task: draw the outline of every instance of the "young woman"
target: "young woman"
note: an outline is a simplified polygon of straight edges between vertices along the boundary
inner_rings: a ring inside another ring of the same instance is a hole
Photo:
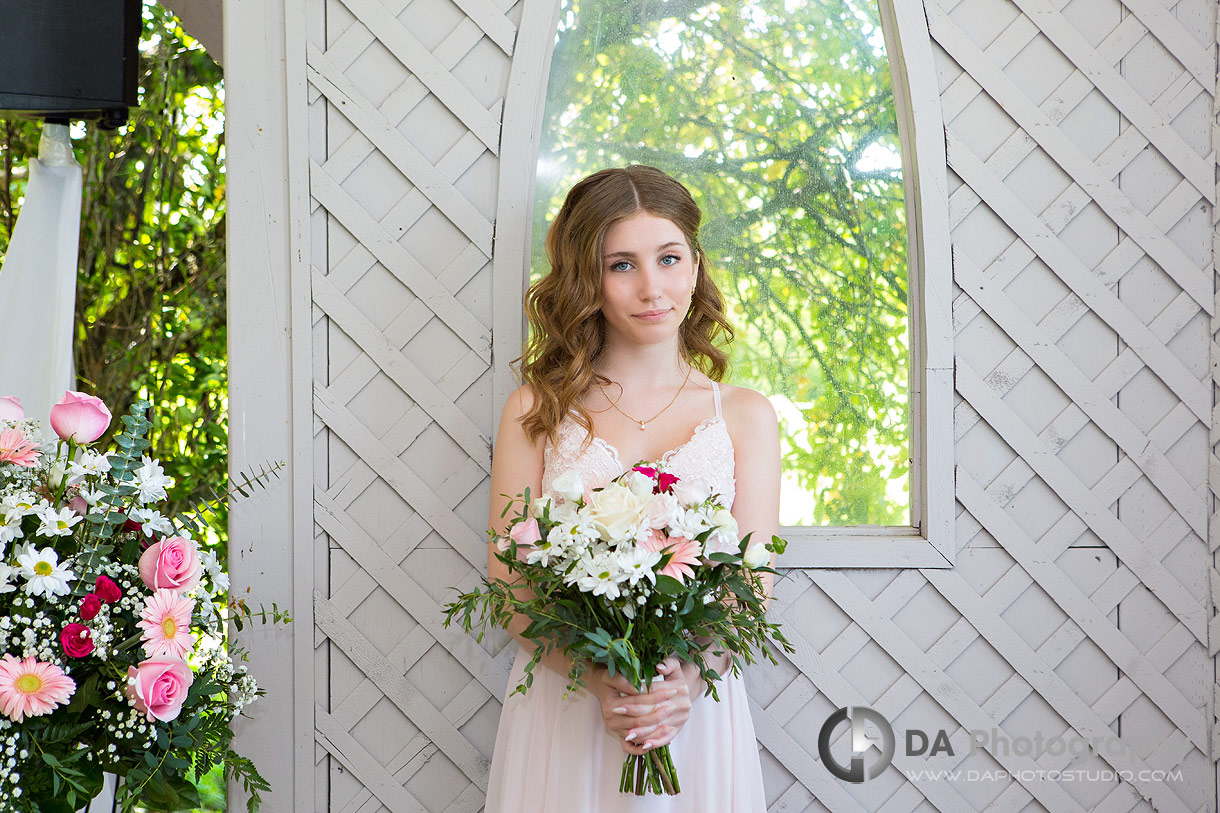
[[[640,460],[664,459],[679,477],[702,477],[728,503],[741,531],[762,545],[778,530],[780,455],[776,413],[763,395],[745,388],[719,384],[728,362],[716,339],[733,336],[697,234],[702,214],[684,186],[653,167],[633,166],[597,172],[574,185],[548,231],[546,246],[552,271],[528,291],[526,309],[534,333],[521,370],[525,383],[510,396],[504,408],[493,454],[489,526],[503,532],[505,495],[550,493],[550,483],[565,470],[578,469],[587,487],[600,487]],[[754,813],[765,809],[759,757],[743,681],[730,675],[719,682],[719,703],[704,695],[706,687],[693,665],[670,658],[658,667],[663,676],[646,694],[600,668],[589,671],[586,690],[565,696],[569,663],[561,651],[543,659],[529,691],[505,699],[492,763],[486,810],[490,813],[605,813],[651,811]],[[617,790],[624,754],[640,754],[668,743],[683,787],[679,795],[637,797]],[[519,684],[533,644],[520,636],[524,619],[509,628],[521,647],[509,679],[510,688]],[[489,576],[506,580],[508,572],[488,548]],[[712,665],[723,676],[727,655]]]

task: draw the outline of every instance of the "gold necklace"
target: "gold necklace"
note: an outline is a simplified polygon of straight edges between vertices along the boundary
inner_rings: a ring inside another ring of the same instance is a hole
[[[689,380],[693,366],[688,366],[688,371],[686,377],[673,398],[665,407],[649,419],[645,420],[638,419],[629,415],[618,406],[616,401],[611,401],[599,381],[598,385],[603,395],[613,408],[622,414],[634,423],[638,423],[641,431],[645,430],[646,424],[653,421],[662,414],[675,403],[678,397],[685,387]],[[620,392],[620,401],[623,394]],[[620,388],[622,391],[622,385],[620,384]]]

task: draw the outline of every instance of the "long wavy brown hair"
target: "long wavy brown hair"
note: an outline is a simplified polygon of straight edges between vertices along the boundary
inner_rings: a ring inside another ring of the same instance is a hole
[[[594,365],[605,347],[605,321],[601,311],[604,242],[609,229],[616,223],[643,211],[670,220],[682,230],[699,266],[691,307],[679,330],[679,346],[683,359],[715,381],[721,381],[728,370],[728,355],[719,345],[732,341],[733,332],[724,314],[724,300],[712,277],[712,269],[697,235],[703,214],[686,188],[678,181],[656,168],[640,164],[598,171],[573,185],[547,233],[545,244],[551,271],[528,289],[524,306],[533,333],[525,353],[513,363],[521,362],[520,377],[532,387],[535,398],[531,409],[521,420],[531,442],[544,433],[555,443],[560,420],[574,407],[589,441],[592,435],[592,418],[579,399],[593,384],[610,384],[609,379],[595,372]]]

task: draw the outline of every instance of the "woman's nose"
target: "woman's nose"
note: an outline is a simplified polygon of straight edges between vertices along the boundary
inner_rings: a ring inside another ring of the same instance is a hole
[[[646,267],[641,270],[639,277],[639,291],[641,299],[647,301],[659,298],[661,294],[660,275],[657,270]]]

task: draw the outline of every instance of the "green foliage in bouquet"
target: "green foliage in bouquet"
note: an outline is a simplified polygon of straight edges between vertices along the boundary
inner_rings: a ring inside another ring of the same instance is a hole
[[[505,549],[495,554],[516,580],[484,579],[482,587],[463,594],[445,606],[445,627],[458,618],[464,630],[481,640],[488,626],[506,628],[516,614],[530,619],[521,636],[538,644],[525,668],[523,681],[513,692],[522,694],[532,685],[533,671],[547,654],[557,649],[570,658],[569,692],[585,687],[584,676],[591,664],[603,664],[612,675],[622,673],[633,685],[647,687],[657,674],[656,666],[670,654],[696,665],[707,686],[707,694],[719,701],[716,683],[722,676],[708,665],[706,656],[730,653],[729,672],[740,676],[742,666],[758,662],[756,652],[769,662],[777,662],[771,645],[793,652],[778,623],[767,621],[761,573],[780,574],[769,566],[745,567],[742,560],[752,534],[744,535],[738,553],[712,553],[708,558],[724,567],[702,567],[699,579],[683,582],[668,575],[656,575],[655,589],[628,619],[623,612],[628,603],[608,603],[570,586],[559,571],[522,560],[518,543],[510,538]],[[529,490],[506,504],[502,517],[520,502],[514,524],[528,520]],[[537,518],[545,543],[551,522],[549,505]],[[775,535],[766,550],[781,554],[787,543]],[[695,539],[702,545],[713,532],[710,528]],[[672,554],[664,554],[658,568],[666,566]],[[498,538],[489,532],[492,543]]]
[[[590,665],[603,665],[612,677],[621,674],[632,685],[648,691],[662,661],[671,656],[696,665],[712,699],[719,701],[717,674],[706,655],[728,655],[728,669],[736,676],[759,655],[776,664],[773,646],[794,652],[778,625],[766,619],[767,590],[762,574],[780,575],[768,565],[771,554],[783,552],[786,542],[774,535],[769,543],[750,546],[750,533],[739,539],[736,521],[714,492],[697,480],[684,482],[659,464],[644,461],[601,488],[586,492],[577,471],[564,472],[551,485],[564,502],[545,496],[531,503],[529,490],[506,503],[502,518],[520,501],[521,506],[504,536],[489,535],[510,578],[485,578],[481,588],[463,594],[445,606],[445,626],[458,619],[467,633],[477,626],[479,641],[490,624],[507,629],[517,615],[529,621],[520,635],[536,644],[515,693],[525,693],[533,684],[534,671],[548,654],[558,649],[569,659],[568,692],[581,690]],[[623,763],[620,792],[678,794],[681,788],[668,744],[639,755],[628,755]]]

